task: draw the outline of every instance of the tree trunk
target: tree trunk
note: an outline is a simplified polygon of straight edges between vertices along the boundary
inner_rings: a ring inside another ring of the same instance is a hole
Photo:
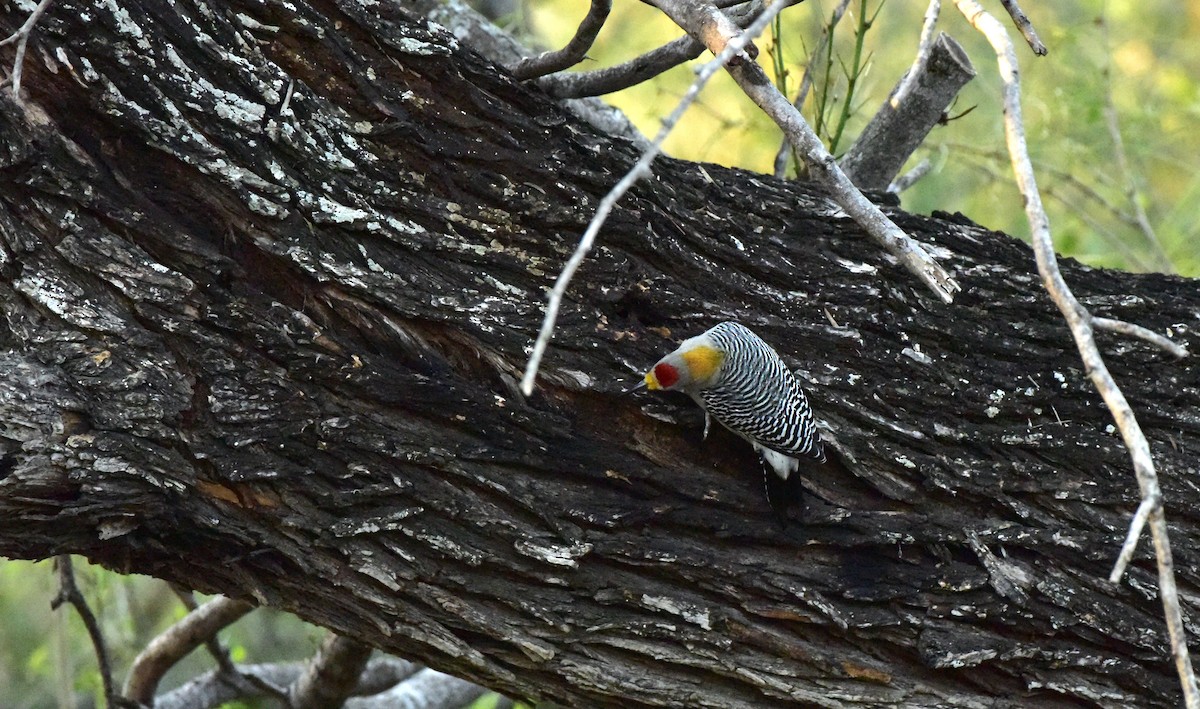
[[[636,157],[630,144],[599,134],[423,20],[382,2],[58,2],[41,20],[26,59],[23,106],[4,89],[0,157],[0,555],[32,559],[73,552],[108,566],[288,610],[344,635],[512,694],[585,706],[1176,706],[1180,695],[1168,654],[1148,543],[1119,587],[1105,581],[1138,498],[1130,462],[1055,310],[1040,288],[1027,246],[954,217],[891,216],[937,252],[965,290],[948,306],[885,257],[814,187],[667,159],[620,204],[572,287],[534,397],[514,391],[552,282],[601,198]],[[744,322],[777,347],[806,383],[836,460],[807,472],[803,521],[781,532],[763,496],[761,467],[747,444],[722,430],[701,441],[702,413],[685,397],[619,393],[676,342],[727,318]],[[1101,334],[1107,357],[1150,438],[1163,484],[1186,614],[1195,616],[1200,509],[1195,452],[1200,444],[1200,370],[1143,344]],[[1200,351],[1196,281],[1094,270],[1067,261],[1065,277],[1097,314],[1136,321]],[[0,21],[5,34],[25,19],[11,2]]]

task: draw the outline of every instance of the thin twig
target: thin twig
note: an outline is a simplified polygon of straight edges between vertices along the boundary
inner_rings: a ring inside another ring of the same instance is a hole
[[[223,628],[231,624],[255,608],[251,604],[221,596],[217,596],[188,615],[152,640],[135,659],[127,677],[122,693],[127,698],[142,704],[152,705],[159,681],[173,665]]]
[[[1160,489],[1149,445],[1124,395],[1111,376],[1094,340],[1091,319],[1065,282],[1058,267],[1047,216],[1043,207],[1025,142],[1015,48],[1005,28],[975,0],[955,0],[957,7],[972,25],[985,36],[995,51],[1003,87],[1005,133],[1017,184],[1024,199],[1038,267],[1044,286],[1068,323],[1087,372],[1112,414],[1132,459],[1143,500],[1152,500],[1148,518],[1156,553],[1160,592],[1172,653],[1188,709],[1200,709],[1200,694],[1188,652]]]
[[[562,49],[545,52],[539,55],[523,59],[510,69],[515,77],[519,80],[533,79],[566,69],[582,61],[591,47],[604,24],[611,10],[611,0],[591,0],[589,11],[581,22],[574,36]]]
[[[555,98],[579,98],[607,94],[641,83],[700,55],[704,50],[704,45],[685,35],[633,59],[616,66],[584,72],[565,72],[542,78],[538,82],[538,86]]]
[[[933,45],[935,28],[940,12],[941,0],[931,0],[925,14],[917,52],[912,65],[891,97],[890,104],[893,109],[898,108],[907,97],[921,70],[928,61]]]
[[[658,154],[665,139],[686,109],[690,106],[711,77],[730,59],[741,52],[788,3],[778,2],[769,7],[743,32],[730,41],[718,52],[716,57],[701,67],[695,80],[672,112],[668,115],[651,145],[646,149],[635,164],[602,200],[574,252],[559,275],[551,292],[545,316],[521,382],[521,390],[527,396],[531,394],[541,360],[552,336],[563,297],[572,277],[593,246],[596,236],[616,203],[635,183],[650,171],[649,165]]]
[[[76,610],[84,624],[92,643],[97,659],[106,705],[111,709],[125,704],[116,694],[112,677],[111,666],[105,640],[96,618],[79,589],[74,575],[72,558],[68,555],[60,555],[55,561],[59,575],[59,592],[51,602],[51,609],[56,610],[64,603],[70,603]]]
[[[24,59],[28,40],[36,24],[53,0],[41,0],[19,29],[8,37],[0,41],[0,47],[17,40],[16,52],[13,65],[12,82],[14,99],[16,103],[21,104],[20,91]]]
[[[841,0],[832,13],[829,23],[823,26],[821,35],[816,46],[809,56],[797,95],[793,102],[797,110],[802,110],[814,80],[813,66],[816,57],[822,56],[836,26],[846,11],[850,0]],[[792,148],[789,140],[785,135],[775,159],[774,168],[775,176],[781,178],[785,176],[788,157],[792,154]]]
[[[886,191],[893,194],[899,194],[906,190],[929,173],[932,168],[932,163],[928,158],[923,158],[911,169],[891,182],[888,186]]]
[[[1028,18],[1022,10],[1016,0],[1001,0],[1002,5],[1034,53],[1040,56],[1046,55],[1048,51],[1046,47],[1041,41]]]
[[[578,98],[602,95],[624,89],[644,82],[683,63],[699,57],[706,47],[686,34],[666,44],[619,65],[585,72],[562,72],[541,78],[537,83],[540,88],[555,98]],[[755,1],[730,11],[731,18],[740,26],[746,26],[758,15],[762,2]]]
[[[1102,329],[1145,340],[1155,345],[1178,358],[1187,357],[1189,353],[1187,349],[1168,338],[1142,326],[1120,320],[1101,317],[1092,317],[1092,325],[1098,329]]]
[[[1129,527],[1126,538],[1114,567],[1110,574],[1109,581],[1114,584],[1119,582],[1133,556],[1139,538],[1151,512],[1156,508],[1161,506],[1161,497],[1147,497],[1141,501]]]

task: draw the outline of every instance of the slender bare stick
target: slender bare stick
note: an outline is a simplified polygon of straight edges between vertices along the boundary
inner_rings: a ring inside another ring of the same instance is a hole
[[[127,677],[122,693],[128,699],[147,705],[152,705],[156,689],[161,678],[173,665],[220,630],[250,612],[255,606],[219,595],[189,614],[152,640],[135,659]]]
[[[898,194],[906,190],[926,175],[932,168],[932,163],[928,158],[923,158],[919,163],[907,172],[893,180],[887,187],[887,191],[894,194]]]
[[[792,103],[798,111],[802,110],[814,80],[813,66],[816,59],[824,53],[826,45],[831,39],[834,29],[846,11],[850,0],[841,0],[834,10],[828,24],[824,26],[816,47],[809,54],[809,60],[806,66],[797,95]],[[774,162],[774,173],[776,177],[784,177],[786,170],[788,158],[791,153],[791,142],[785,135]]]
[[[574,252],[558,277],[550,295],[545,316],[521,382],[521,390],[527,396],[531,394],[541,360],[551,338],[563,297],[572,277],[594,244],[596,236],[616,203],[639,179],[649,173],[651,163],[661,150],[662,144],[683,113],[693,102],[709,79],[731,58],[742,53],[743,49],[788,3],[778,2],[769,7],[742,33],[737,36],[718,52],[716,57],[701,67],[695,80],[672,112],[664,121],[655,139],[625,176],[603,198]]]
[[[112,676],[111,666],[105,640],[96,618],[77,586],[71,557],[67,554],[56,557],[55,562],[59,575],[59,592],[51,602],[51,609],[56,610],[64,603],[69,603],[75,608],[84,624],[94,648],[102,681],[106,704],[110,709],[122,705],[120,698],[116,696]]]
[[[1148,443],[1124,395],[1111,376],[1093,338],[1092,318],[1067,286],[1058,267],[1047,216],[1043,208],[1025,141],[1015,49],[1005,28],[975,0],[955,0],[957,7],[972,25],[985,36],[995,51],[1003,84],[1005,133],[1017,184],[1024,198],[1027,218],[1030,223],[1035,255],[1044,286],[1068,322],[1087,372],[1112,414],[1132,459],[1143,500],[1152,500],[1147,516],[1156,552],[1160,592],[1172,652],[1188,709],[1200,709],[1200,696],[1187,647],[1162,502],[1162,497]]]
[[[890,98],[890,103],[893,109],[898,108],[907,97],[923,67],[928,63],[933,44],[935,27],[940,13],[941,5],[941,0],[931,0],[925,14],[917,52],[912,66]]]
[[[555,98],[576,98],[606,94],[636,85],[700,55],[704,49],[702,45],[686,35],[620,65],[584,72],[565,72],[542,78],[538,82],[539,87]]]
[[[912,239],[892,221],[855,186],[843,171],[801,114],[772,84],[761,67],[756,62],[748,61],[730,65],[729,72],[748,97],[779,125],[792,144],[798,149],[808,165],[811,173],[840,207],[864,229],[869,237],[886,250],[924,283],[945,303],[950,303],[959,286],[919,243]],[[699,0],[650,0],[678,24],[716,53],[736,34],[727,18],[711,6]]]
[[[17,45],[12,74],[12,80],[14,100],[19,104],[21,103],[20,93],[23,65],[28,40],[38,20],[54,0],[41,0],[19,29],[8,37],[0,41],[0,47],[16,41]]]
[[[617,91],[641,83],[700,55],[705,49],[704,45],[685,35],[664,45],[616,66],[584,72],[560,72],[537,80],[538,86],[555,98],[576,98],[600,95]],[[730,11],[731,18],[740,26],[747,26],[761,11],[761,1],[755,1]]]
[[[1186,348],[1162,335],[1142,326],[1120,320],[1093,316],[1091,320],[1093,326],[1097,329],[1102,329],[1137,338],[1142,339],[1155,345],[1178,358],[1186,357],[1189,353]]]
[[[519,80],[528,80],[566,69],[580,62],[593,44],[611,10],[611,0],[592,0],[588,12],[570,41],[562,49],[543,53],[539,55],[523,59],[510,69],[515,77]]]
[[[1016,0],[1001,0],[1002,5],[1034,53],[1040,56],[1046,55],[1048,50],[1041,41],[1028,18],[1022,10]]]
[[[1161,499],[1157,497],[1147,497],[1142,500],[1130,524],[1125,541],[1109,578],[1110,583],[1118,583],[1123,575],[1135,551],[1139,538],[1151,512],[1157,507],[1161,507]]]

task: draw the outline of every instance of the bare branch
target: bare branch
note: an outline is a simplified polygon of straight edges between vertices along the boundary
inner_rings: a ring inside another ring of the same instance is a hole
[[[906,190],[926,175],[932,168],[932,162],[927,159],[922,159],[919,163],[910,170],[897,178],[887,187],[887,191],[894,194],[898,194]]]
[[[592,0],[587,14],[580,24],[575,34],[565,47],[559,50],[546,52],[536,56],[523,59],[510,69],[515,77],[519,80],[528,80],[566,69],[582,61],[593,44],[611,10],[611,0]]]
[[[798,111],[802,110],[805,101],[813,83],[813,64],[816,58],[824,53],[826,45],[831,39],[834,29],[846,11],[850,0],[841,0],[833,12],[829,23],[824,26],[816,47],[809,55],[809,59],[796,97],[793,104]],[[775,159],[774,168],[774,175],[781,178],[785,176],[788,156],[791,152],[791,143],[785,134]]]
[[[749,97],[781,127],[793,145],[798,148],[820,183],[829,190],[833,200],[866,231],[873,240],[882,246],[923,282],[944,302],[951,302],[954,293],[959,290],[958,284],[925,250],[898,227],[851,182],[797,109],[775,88],[757,63],[749,61],[730,67],[730,74]],[[710,6],[696,0],[655,0],[655,4],[683,28],[706,43],[711,51],[720,51],[731,38],[730,22]]]
[[[855,185],[864,190],[885,190],[904,164],[933,128],[944,118],[946,110],[963,86],[975,76],[975,71],[961,46],[947,34],[941,34],[928,49],[926,60],[909,71],[896,87],[891,98],[885,102],[840,161],[841,168]],[[902,101],[895,98],[902,92],[906,95]]]
[[[323,642],[317,653],[308,664],[304,672],[292,685],[289,691],[291,709],[320,709],[324,707],[341,707],[359,683],[359,678],[371,655],[373,648],[330,632]]]
[[[1188,350],[1174,341],[1147,328],[1121,320],[1099,317],[1092,317],[1092,325],[1096,328],[1110,331],[1145,340],[1155,345],[1178,358],[1188,357]]]
[[[0,41],[0,47],[16,41],[17,43],[11,78],[15,103],[21,104],[20,92],[23,68],[23,63],[27,47],[28,40],[36,24],[53,0],[41,0],[27,18],[20,28],[8,37]]]
[[[537,84],[549,94],[557,98],[575,98],[600,95],[615,92],[646,81],[687,61],[697,58],[705,50],[705,46],[686,34],[664,45],[620,65],[586,72],[564,72],[540,79]],[[730,18],[741,27],[747,26],[761,11],[761,0],[730,11]]]
[[[1024,38],[1034,53],[1040,56],[1046,55],[1048,50],[1041,41],[1028,18],[1024,13],[1016,0],[1001,0],[1001,3]]]
[[[1161,497],[1146,497],[1141,502],[1130,524],[1125,541],[1109,578],[1110,583],[1118,583],[1122,577],[1128,564],[1131,560],[1136,548],[1138,540],[1151,512],[1156,508],[1161,508]]]
[[[470,682],[430,669],[423,669],[408,679],[389,690],[374,696],[355,699],[345,702],[346,709],[444,709],[465,706],[486,693],[488,690]]]
[[[907,98],[915,83],[917,77],[928,63],[934,40],[934,32],[941,8],[941,0],[931,0],[923,20],[922,30],[919,39],[917,52],[912,65],[892,94],[889,101],[893,109],[898,108]]]
[[[123,688],[123,696],[142,704],[152,704],[157,686],[163,675],[177,662],[219,631],[253,610],[254,606],[248,603],[218,596],[189,614],[152,640],[135,659]]]
[[[616,66],[587,72],[566,72],[543,78],[537,84],[547,93],[557,98],[577,98],[611,93],[641,83],[685,62],[696,58],[705,50],[702,44],[685,35],[634,59]]]
[[[110,662],[105,640],[96,618],[76,584],[71,556],[61,554],[55,561],[59,575],[59,592],[51,602],[51,609],[56,610],[64,603],[70,603],[77,611],[91,639],[96,656],[107,706],[111,708],[126,705],[115,693]]]
[[[272,686],[288,686],[294,683],[306,669],[306,664],[299,662],[239,665],[232,676],[214,670],[189,680],[179,687],[161,695],[155,700],[154,709],[212,709],[233,701],[275,696],[261,688]],[[358,696],[370,696],[389,690],[419,671],[420,667],[409,661],[387,656],[370,659],[353,693]]]
[[[975,0],[955,0],[957,7],[972,25],[985,36],[995,51],[1003,85],[1005,132],[1017,184],[1024,198],[1037,264],[1045,287],[1068,323],[1086,369],[1113,416],[1132,459],[1143,500],[1151,500],[1148,518],[1156,551],[1160,592],[1173,656],[1188,709],[1200,709],[1200,696],[1188,651],[1174,575],[1171,552],[1161,500],[1162,496],[1148,443],[1126,399],[1109,372],[1094,340],[1090,314],[1076,299],[1063,278],[1059,269],[1050,232],[1049,221],[1042,204],[1025,141],[1015,49],[1004,27]]]
[[[716,52],[716,57],[701,68],[696,79],[663,123],[652,144],[644,150],[638,161],[601,201],[596,213],[584,233],[576,249],[559,275],[550,295],[545,316],[521,382],[521,390],[527,396],[531,394],[540,363],[553,332],[563,297],[572,277],[593,246],[596,236],[616,203],[639,179],[649,173],[651,163],[661,150],[662,144],[683,113],[694,101],[705,84],[725,62],[740,54],[743,50],[788,3],[778,2],[767,9],[742,33],[737,35]]]

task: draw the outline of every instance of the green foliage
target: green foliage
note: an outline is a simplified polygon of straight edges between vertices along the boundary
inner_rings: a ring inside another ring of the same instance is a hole
[[[1036,58],[1013,28],[1022,75],[1022,98],[1029,145],[1059,251],[1093,264],[1136,270],[1171,270],[1200,276],[1200,250],[1193,246],[1200,218],[1196,164],[1200,162],[1200,54],[1193,50],[1200,38],[1200,4],[1160,0],[1071,1],[1026,7],[1050,54]],[[913,61],[926,3],[856,0],[819,56],[810,58],[835,2],[810,0],[784,12],[772,31],[765,67],[791,98],[810,59],[816,76],[804,113],[835,152],[845,150]],[[938,28],[963,43],[978,73],[948,113],[952,116],[974,110],[935,129],[912,162],[928,157],[936,168],[902,196],[906,210],[961,212],[983,225],[1026,238],[1028,231],[1021,198],[1014,187],[1003,135],[999,77],[993,51],[950,3],[944,3]],[[771,173],[781,135],[726,77],[717,76],[666,142],[669,155]],[[581,71],[612,65],[658,46],[681,32],[651,6],[618,2]],[[680,98],[694,76],[685,65],[650,82],[607,97],[648,134]],[[530,24],[546,46],[562,46],[574,32],[583,11],[581,4],[564,0],[528,0]],[[1107,109],[1111,103],[1127,159],[1122,167]],[[1141,205],[1152,233],[1138,224],[1135,205]],[[1004,24],[1009,22],[999,5],[987,6]]]

